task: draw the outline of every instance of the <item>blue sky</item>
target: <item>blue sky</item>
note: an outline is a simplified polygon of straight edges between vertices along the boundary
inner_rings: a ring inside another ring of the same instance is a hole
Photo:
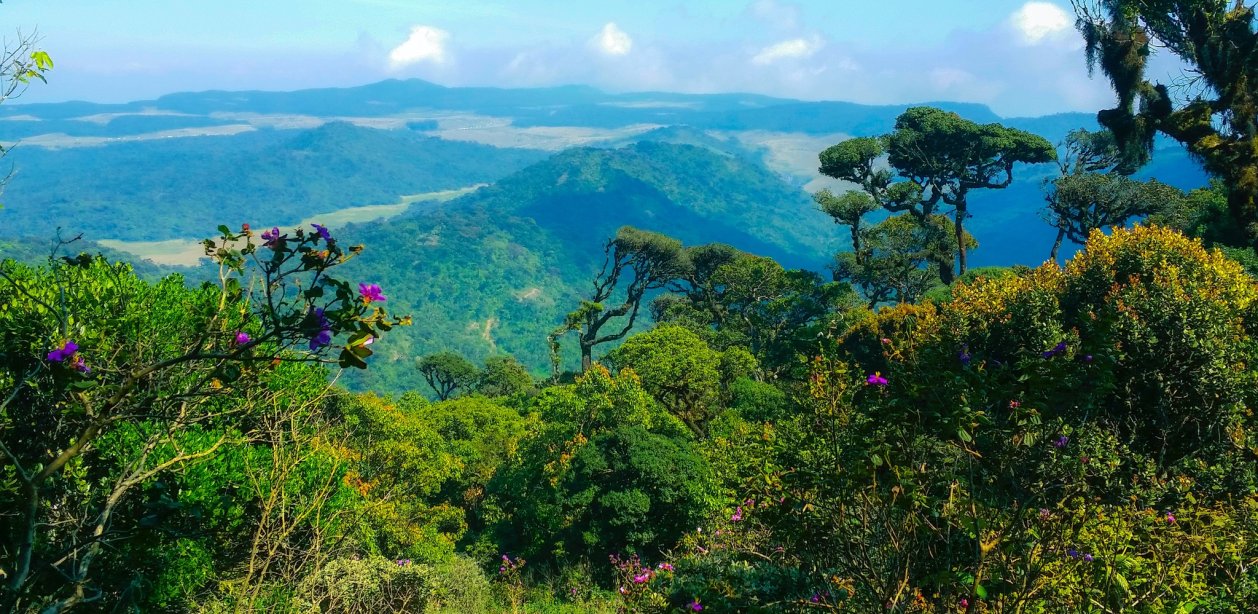
[[[57,65],[47,84],[34,86],[22,102],[67,100],[120,101],[152,98],[167,92],[212,89],[290,89],[361,84],[387,78],[421,77],[446,85],[533,86],[582,83],[613,91],[753,92],[798,98],[893,103],[951,100],[986,103],[1005,116],[1098,110],[1114,100],[1103,79],[1089,79],[1067,0],[687,0],[580,0],[576,1],[386,0],[6,0],[0,7],[8,31],[37,29]]]

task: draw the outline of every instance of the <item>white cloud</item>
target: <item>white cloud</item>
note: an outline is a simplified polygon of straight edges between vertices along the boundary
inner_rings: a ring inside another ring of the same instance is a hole
[[[810,57],[824,46],[823,41],[815,37],[810,39],[801,38],[789,39],[761,49],[751,60],[755,65],[767,65],[785,59],[798,59]]]
[[[448,60],[447,43],[450,37],[448,32],[434,27],[420,25],[413,27],[407,40],[391,50],[389,54],[390,67],[396,70],[416,63],[427,62],[442,64]]]
[[[1021,36],[1023,44],[1034,45],[1039,44],[1047,39],[1058,38],[1071,31],[1074,19],[1060,6],[1049,2],[1033,1],[1026,3],[1010,17],[1012,25]]]
[[[629,53],[633,46],[633,39],[613,22],[609,22],[602,29],[598,35],[591,41],[594,47],[603,53],[610,56],[623,56]]]

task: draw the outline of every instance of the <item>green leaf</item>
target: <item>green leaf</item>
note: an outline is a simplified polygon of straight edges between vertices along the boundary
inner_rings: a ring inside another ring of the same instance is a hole
[[[979,584],[975,586],[975,593],[978,598],[983,599],[987,599],[988,595],[987,589],[983,585]]]
[[[972,437],[964,428],[960,428],[957,432],[958,437],[964,442],[968,443],[972,441]]]

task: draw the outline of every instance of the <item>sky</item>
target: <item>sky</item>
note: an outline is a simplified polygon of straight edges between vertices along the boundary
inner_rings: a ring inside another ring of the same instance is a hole
[[[585,84],[609,91],[748,92],[809,100],[840,100],[874,104],[950,101],[985,103],[1005,117],[1097,110],[1112,105],[1114,97],[1102,75],[1090,79],[1068,0],[575,0],[563,2],[538,0],[5,0],[0,6],[0,31],[10,43],[19,33],[36,33],[57,64],[47,82],[29,88],[19,102],[78,100],[113,102],[151,99],[170,92],[210,90],[286,90],[357,85],[392,78],[423,78],[443,85],[520,87]]]

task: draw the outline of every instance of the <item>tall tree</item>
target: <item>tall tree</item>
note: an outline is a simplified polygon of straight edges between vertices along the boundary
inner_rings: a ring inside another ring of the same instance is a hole
[[[550,336],[553,354],[556,358],[555,369],[557,373],[557,338],[573,330],[577,333],[583,373],[592,365],[592,353],[596,346],[621,339],[631,331],[637,320],[643,300],[648,292],[659,289],[684,274],[688,266],[681,242],[663,235],[626,226],[619,229],[615,237],[607,241],[604,248],[604,262],[593,282],[593,290],[589,298],[583,301],[578,309],[568,314],[563,324]],[[611,332],[604,332],[603,328],[615,318],[626,318],[620,328]],[[620,303],[610,306],[608,302],[618,298]]]
[[[1168,209],[1176,209],[1185,196],[1180,190],[1154,180],[1140,182],[1118,174],[1079,173],[1062,176],[1052,182],[1046,196],[1048,203],[1045,212],[1045,219],[1059,231],[1050,254],[1050,259],[1055,261],[1064,237],[1079,245],[1085,244],[1092,230],[1125,225],[1130,219]]]
[[[1226,181],[1230,215],[1246,233],[1250,246],[1258,252],[1258,29],[1255,22],[1255,6],[1239,0],[1230,3],[1225,0],[1071,0],[1078,18],[1076,24],[1084,38],[1089,69],[1099,68],[1108,77],[1118,97],[1118,106],[1098,112],[1098,121],[1115,135],[1123,153],[1123,164],[1131,170],[1151,159],[1155,133],[1160,132],[1183,144],[1213,174]],[[1149,80],[1145,74],[1154,45],[1169,51],[1188,66],[1190,78],[1170,85]]]
[[[480,373],[474,365],[457,353],[446,351],[425,356],[418,361],[417,367],[424,379],[437,395],[439,400],[444,401],[459,392],[468,390],[475,386],[479,377]]]
[[[923,223],[944,206],[953,207],[953,227],[957,274],[964,274],[967,267],[967,241],[963,223],[970,216],[968,195],[974,189],[1003,189],[1012,183],[1014,166],[1019,163],[1044,163],[1056,159],[1056,153],[1050,142],[1036,135],[997,124],[978,125],[954,113],[931,107],[912,107],[898,117],[893,132],[883,137],[852,139],[822,151],[820,171],[826,175],[856,183],[881,206],[891,212],[906,212]],[[951,262],[940,262],[940,277],[948,284],[955,277]],[[890,168],[881,168],[878,163],[885,154]]]

